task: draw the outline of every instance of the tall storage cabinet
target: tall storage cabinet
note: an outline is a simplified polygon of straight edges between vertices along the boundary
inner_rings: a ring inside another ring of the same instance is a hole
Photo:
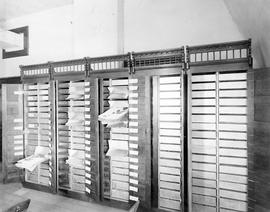
[[[24,151],[23,128],[23,99],[20,93],[22,89],[22,85],[16,84],[3,84],[2,87],[2,119],[3,133],[2,137],[3,143],[2,148],[3,162],[2,167],[3,175],[3,179],[4,183],[16,181],[20,180],[21,171],[13,164],[24,157]],[[20,107],[17,106],[20,105]]]
[[[131,105],[137,104],[136,99],[139,95],[133,95],[137,90],[136,81],[130,79],[128,65],[129,59],[129,55],[120,55],[107,58],[108,57],[99,58],[92,58],[89,75],[91,88],[90,95],[97,98],[91,98],[91,110],[96,110],[97,114],[93,115],[91,133],[93,141],[99,145],[100,169],[100,200],[107,202],[111,205],[126,205],[138,200],[138,186],[139,182],[138,177],[138,159],[139,155],[138,148],[138,138],[135,136],[138,132],[138,122],[136,114],[132,116],[130,112],[134,106]],[[109,113],[117,110],[125,114],[117,121],[103,120],[103,114]]]
[[[248,90],[249,84],[248,73],[250,69],[251,62],[250,51],[250,45],[245,42],[240,42],[233,45],[227,45],[196,47],[190,47],[190,63],[188,96],[189,100],[189,123],[188,127],[189,131],[189,181],[190,191],[189,195],[190,204],[189,211],[200,212],[205,211],[209,212],[213,211],[239,211],[243,212],[252,211],[254,207],[249,203],[253,200],[249,193],[252,190],[249,184],[252,180],[249,170],[249,166],[251,162],[249,155],[250,129],[248,125],[249,116],[252,116],[252,95],[251,90]]]
[[[47,63],[38,65],[28,66],[26,70],[22,67],[23,97],[24,100],[23,105],[24,117],[23,121],[24,125],[24,156],[27,157],[32,155],[36,152],[38,147],[42,147],[48,149],[49,155],[49,160],[40,164],[33,172],[25,171],[24,181],[23,182],[24,186],[55,193],[56,191],[56,162],[55,153],[56,147],[55,130],[55,113],[54,108],[55,90],[54,83],[50,79],[50,67]]]
[[[31,173],[26,171],[23,175],[24,185],[28,187],[60,194],[87,201],[94,200],[103,204],[127,209],[139,200],[141,209],[148,211],[153,210],[157,211],[224,212],[230,211],[243,212],[252,211],[252,177],[249,171],[252,161],[248,148],[252,138],[252,130],[248,125],[253,110],[249,74],[251,63],[250,41],[237,42],[180,48],[158,51],[141,52],[103,57],[89,58],[27,66],[22,66],[23,98],[24,109],[22,110],[24,131],[23,140],[20,144],[24,152],[19,158],[33,154],[37,146],[47,147],[50,151],[50,160],[41,164]],[[8,140],[13,146],[19,142]],[[16,169],[17,177],[20,172]]]
[[[146,162],[141,167],[142,171],[138,173],[146,176],[145,184],[146,198],[146,207],[156,208],[156,210],[175,211],[184,211],[184,162],[183,139],[184,113],[183,94],[184,82],[183,78],[184,50],[183,48],[167,50],[166,54],[156,51],[137,53],[134,54],[134,69],[132,77],[138,79],[139,101],[138,111],[139,117],[139,141],[145,144],[143,151],[145,154],[140,158]]]
[[[86,175],[87,177],[86,168],[86,160],[88,147],[87,138],[89,134],[85,131],[89,125],[89,118],[87,114],[87,110],[86,103],[90,100],[87,100],[87,93],[89,89],[88,83],[85,82],[85,60],[76,60],[74,61],[70,61],[64,64],[60,62],[54,63],[51,67],[55,89],[56,97],[55,101],[56,109],[56,138],[57,142],[56,149],[57,171],[57,192],[68,196],[85,200],[89,200],[86,190]]]
[[[153,123],[156,123],[153,133],[158,142],[155,143],[157,150],[157,156],[156,160],[158,165],[157,169],[158,183],[158,192],[159,194],[158,199],[159,207],[163,209],[167,209],[180,210],[183,199],[183,190],[182,186],[183,170],[182,172],[183,164],[183,101],[182,84],[183,80],[182,75],[176,75],[174,76],[167,76],[153,77],[153,100],[156,102],[153,102],[153,119]]]

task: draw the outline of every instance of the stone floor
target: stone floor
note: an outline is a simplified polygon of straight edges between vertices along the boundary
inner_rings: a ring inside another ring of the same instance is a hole
[[[26,198],[30,198],[31,202],[29,207],[28,212],[120,212],[124,210],[121,210],[104,206],[98,204],[85,202],[65,197],[51,194],[30,189],[23,188],[20,183],[16,183],[4,184],[0,183],[0,199],[4,198],[5,194],[15,194]]]

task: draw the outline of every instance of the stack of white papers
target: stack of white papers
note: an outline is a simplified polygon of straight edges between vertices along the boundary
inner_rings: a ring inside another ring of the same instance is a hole
[[[36,147],[34,155],[32,155],[26,158],[20,160],[14,165],[19,168],[26,169],[31,172],[39,165],[44,162],[50,159],[49,152],[50,154],[50,149],[47,147],[43,147],[40,146]]]
[[[127,99],[129,93],[128,86],[113,86],[108,88],[110,93],[109,97],[109,101],[110,109],[105,112],[98,117],[99,121],[103,122],[101,123],[107,125],[107,127],[119,127],[119,128],[123,127],[127,127],[128,121],[128,103]]]
[[[69,155],[67,161],[66,159],[66,163],[73,167],[78,168],[84,169],[84,151],[74,150],[68,150]]]
[[[102,124],[107,124],[109,128],[110,127],[125,127],[127,123],[128,119],[128,108],[124,108],[114,107],[103,113],[104,114],[99,115],[98,120],[102,122]]]
[[[113,140],[109,140],[109,149],[106,155],[109,156],[113,157],[111,158],[120,157],[127,157],[128,155],[128,143],[127,141]]]
[[[110,92],[109,100],[110,99],[126,99],[128,98],[129,90],[128,92],[128,87],[126,86],[118,86],[114,87],[110,87],[108,88]]]
[[[68,110],[68,123],[67,121],[66,126],[69,126],[70,130],[71,128],[76,126],[77,128],[80,127],[82,128],[80,129],[84,129],[84,111],[79,109],[75,107],[70,107]]]

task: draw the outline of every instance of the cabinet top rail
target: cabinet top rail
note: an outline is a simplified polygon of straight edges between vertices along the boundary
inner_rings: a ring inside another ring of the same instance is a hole
[[[251,46],[251,39],[247,40],[246,40],[231,42],[220,43],[204,45],[192,46],[187,46],[187,55],[186,53],[187,58],[187,62],[189,66],[208,65],[218,64],[233,63],[247,63],[251,66],[252,65]]]
[[[53,79],[69,75],[74,76],[74,75],[89,76],[93,73],[108,72],[118,70],[122,70],[130,72],[134,71],[135,69],[158,68],[176,66],[180,66],[187,69],[191,66],[196,65],[208,65],[220,63],[239,62],[251,63],[252,59],[251,54],[251,39],[248,40],[195,46],[186,46],[186,51],[183,46],[179,48],[149,51],[135,52],[130,52],[126,54],[97,57],[87,57],[79,59],[61,61],[38,64],[20,66],[21,70],[21,77],[22,81],[34,78]]]

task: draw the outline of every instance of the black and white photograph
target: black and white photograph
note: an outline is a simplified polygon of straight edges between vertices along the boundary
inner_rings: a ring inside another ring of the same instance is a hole
[[[270,0],[0,0],[0,212],[270,212]]]

